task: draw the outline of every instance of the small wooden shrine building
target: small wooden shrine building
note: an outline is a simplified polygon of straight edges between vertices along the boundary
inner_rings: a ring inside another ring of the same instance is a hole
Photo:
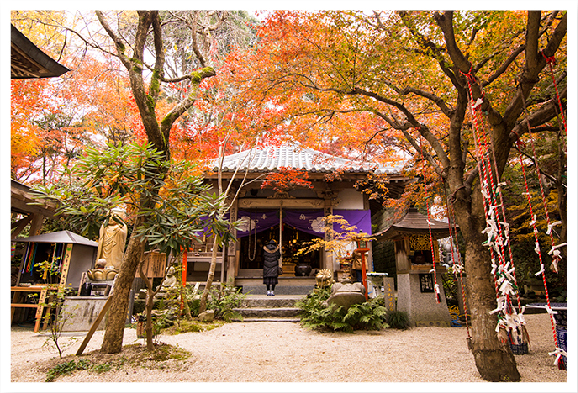
[[[43,317],[44,308],[43,304],[49,292],[60,290],[65,287],[78,290],[80,285],[82,274],[93,266],[96,258],[98,243],[92,241],[70,231],[59,231],[23,238],[16,238],[11,241],[27,244],[19,266],[17,275],[11,285],[11,319],[15,322],[25,321],[28,317],[28,312],[31,308],[35,314],[35,332],[39,332],[40,322]],[[36,293],[38,297],[36,302],[32,298]]]
[[[279,279],[284,280],[278,288],[279,294],[283,294],[283,284],[296,284],[300,282],[313,286],[315,272],[319,269],[329,269],[336,272],[340,264],[331,256],[322,251],[304,255],[296,255],[297,250],[314,237],[326,236],[319,224],[322,218],[329,215],[340,215],[361,232],[372,233],[370,204],[367,195],[356,187],[356,182],[368,179],[368,174],[387,174],[390,195],[400,195],[407,180],[399,173],[401,168],[370,165],[325,154],[315,150],[294,145],[282,145],[247,150],[224,157],[221,174],[224,189],[233,177],[233,194],[240,191],[229,212],[231,221],[242,220],[242,228],[235,233],[236,240],[219,252],[219,261],[215,275],[215,279],[252,289],[254,294],[265,287],[261,285],[262,269],[262,248],[268,240],[273,239],[279,242],[283,250],[282,259],[283,274]],[[211,245],[210,238],[187,255],[187,281],[206,281],[210,257]],[[307,186],[294,181],[293,186],[282,189],[277,188],[273,185],[263,185],[270,174],[295,169],[296,175],[306,173]],[[218,177],[216,160],[214,166],[205,176],[205,181],[217,188]],[[300,263],[310,264],[312,270],[306,277],[298,275],[295,268]],[[246,181],[241,182],[246,172]],[[368,255],[371,262],[371,250]]]
[[[447,222],[436,221],[430,218],[428,223],[428,217],[418,212],[413,206],[402,219],[392,225],[387,230],[373,235],[379,241],[390,240],[394,241],[398,295],[398,310],[408,313],[410,324],[414,326],[450,326],[451,320],[442,283],[442,274],[446,272],[446,268],[440,263],[439,247],[437,240],[450,236],[450,230]],[[436,303],[435,286],[436,281],[440,292],[440,303]],[[435,277],[432,271],[434,267],[432,256],[432,242],[435,261]]]

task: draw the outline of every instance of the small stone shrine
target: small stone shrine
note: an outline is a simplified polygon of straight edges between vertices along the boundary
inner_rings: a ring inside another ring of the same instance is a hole
[[[377,241],[394,240],[398,294],[398,311],[407,312],[411,326],[450,326],[451,320],[442,283],[442,274],[446,273],[446,268],[440,264],[438,238],[444,238],[449,236],[449,228],[447,223],[434,220],[430,218],[428,226],[428,217],[418,212],[416,208],[412,207],[401,221],[394,224],[385,231],[374,235]],[[430,229],[433,244],[436,267],[436,276],[434,279],[432,255],[430,241]],[[441,302],[437,304],[434,284],[436,280],[439,287]]]

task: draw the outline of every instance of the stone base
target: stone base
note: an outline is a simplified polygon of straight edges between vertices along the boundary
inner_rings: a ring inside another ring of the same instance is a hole
[[[451,318],[447,306],[446,299],[442,284],[441,273],[437,273],[437,282],[440,288],[441,303],[436,303],[435,292],[422,292],[420,285],[420,272],[412,272],[405,274],[398,274],[398,311],[408,312],[410,326],[451,326]]]
[[[91,329],[92,325],[97,318],[108,298],[105,296],[73,296],[69,297],[65,297],[63,306],[60,311],[61,315],[61,318],[67,318],[66,322],[61,329],[64,332],[87,332]],[[99,325],[97,329],[100,330],[104,329],[107,317],[105,316]]]

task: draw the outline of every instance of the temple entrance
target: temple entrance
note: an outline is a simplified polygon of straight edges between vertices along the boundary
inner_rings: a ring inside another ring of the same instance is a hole
[[[307,254],[297,255],[297,251],[305,246],[316,236],[299,230],[289,225],[282,224],[282,231],[280,234],[279,225],[276,225],[265,230],[242,238],[240,240],[240,269],[263,269],[263,247],[271,239],[278,241],[282,237],[282,258],[283,274],[288,276],[295,275],[295,266],[299,263],[305,262],[310,265],[313,271],[320,268],[320,251],[315,251]]]

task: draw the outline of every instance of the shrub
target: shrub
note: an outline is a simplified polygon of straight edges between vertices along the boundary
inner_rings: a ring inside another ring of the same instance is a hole
[[[386,308],[381,304],[379,299],[375,299],[359,304],[352,305],[347,309],[341,306],[331,305],[326,305],[325,301],[330,297],[331,292],[331,288],[315,289],[302,300],[296,304],[300,309],[301,322],[303,326],[313,329],[351,332],[355,330],[378,330],[387,326],[385,319],[387,312]]]
[[[70,374],[77,370],[86,370],[90,368],[90,363],[83,359],[80,359],[78,362],[71,360],[67,362],[58,364],[49,370],[48,370],[45,382],[51,382],[55,380],[58,376],[63,375]]]
[[[215,287],[211,289],[210,298],[208,305],[208,309],[214,310],[214,317],[223,319],[224,321],[229,322],[233,319],[241,319],[241,314],[233,310],[240,307],[247,294],[242,294],[242,289],[227,285],[224,285],[222,289]]]
[[[408,313],[400,311],[389,311],[386,315],[386,320],[389,327],[397,329],[406,329],[410,326]]]

